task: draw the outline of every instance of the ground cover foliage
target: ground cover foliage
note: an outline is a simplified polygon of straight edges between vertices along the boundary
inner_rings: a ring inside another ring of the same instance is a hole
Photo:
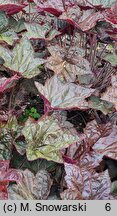
[[[117,2],[113,0],[6,0],[0,0],[0,199],[24,199],[31,200],[40,199],[95,200],[116,199],[117,195]]]

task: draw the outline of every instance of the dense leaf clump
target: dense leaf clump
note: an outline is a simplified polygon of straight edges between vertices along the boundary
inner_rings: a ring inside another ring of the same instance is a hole
[[[117,175],[117,2],[113,0],[37,0],[0,0],[0,199],[54,199],[99,200],[116,199]]]

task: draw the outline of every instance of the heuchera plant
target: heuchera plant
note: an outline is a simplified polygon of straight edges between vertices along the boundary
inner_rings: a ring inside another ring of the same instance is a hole
[[[84,199],[96,200],[105,199],[116,199],[117,194],[115,193],[117,173],[115,167],[117,167],[117,60],[117,0],[110,0],[23,0],[0,0],[0,199]],[[51,186],[56,187],[57,193],[51,191]]]

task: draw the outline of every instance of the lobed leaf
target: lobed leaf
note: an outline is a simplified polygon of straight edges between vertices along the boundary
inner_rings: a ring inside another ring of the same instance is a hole
[[[73,83],[63,83],[59,80],[57,76],[56,75],[52,77],[53,78],[47,80],[45,86],[37,82],[35,82],[35,84],[40,94],[49,102],[50,106],[50,108],[55,109],[67,109],[65,110],[74,109],[88,109],[88,103],[86,100],[89,96],[95,92],[95,89],[87,88],[77,85]]]
[[[18,33],[25,31],[26,29],[25,24],[24,26],[25,19],[23,18],[17,20],[12,16],[10,17],[9,18],[9,25],[10,29],[14,30],[17,34]]]
[[[41,200],[43,199],[47,199],[48,195],[49,195],[52,183],[50,176],[46,170],[41,170],[37,172],[36,176],[30,171],[28,169],[24,171],[19,171],[20,175],[21,175],[22,181],[18,182],[20,183],[16,185],[14,184],[10,186],[9,185],[8,191],[9,199],[15,200],[13,199],[20,200],[32,200],[37,199]]]
[[[40,39],[51,40],[56,36],[60,34],[61,33],[56,30],[51,30],[49,25],[48,24],[42,25],[35,23],[24,23],[27,30],[26,34],[25,32],[26,37],[28,37],[30,39]],[[49,33],[47,37],[46,36],[49,31]]]
[[[81,7],[79,7],[75,5],[71,7],[67,7],[67,9],[59,16],[59,20],[60,19],[64,20],[77,27],[78,27],[78,23],[80,18],[82,14],[82,12],[80,8]]]
[[[103,173],[96,173],[95,170],[92,169],[88,170],[87,167],[80,167],[78,166],[65,163],[65,168],[66,174],[65,178],[67,185],[68,188],[72,190],[73,190],[73,194],[75,189],[77,192],[78,199],[95,200],[103,200],[112,199],[111,192],[111,184],[109,176],[108,171],[104,171]],[[64,193],[62,196],[64,197]],[[66,191],[65,192],[66,194]]]
[[[45,63],[45,60],[37,58],[34,57],[34,51],[30,41],[26,38],[22,38],[20,41],[20,43],[16,45],[14,49],[12,51],[3,47],[4,46],[0,46],[0,55],[4,60],[5,61],[4,66],[12,71],[14,71],[18,73],[22,76],[27,78],[31,78],[35,76],[40,73],[39,68],[38,68],[41,64]]]
[[[91,29],[96,25],[98,21],[101,21],[105,19],[103,18],[107,16],[103,15],[105,14],[99,11],[97,13],[93,8],[88,10],[89,9],[85,10],[81,10],[79,6],[75,5],[71,7],[67,7],[65,11],[59,16],[59,18],[68,22],[79,29],[81,29],[83,31],[87,31]]]
[[[82,75],[93,76],[90,66],[89,62],[84,58],[83,58],[85,54],[84,55],[84,50],[78,47],[72,47],[67,50],[63,48],[60,48],[57,44],[56,46],[52,46],[48,47],[48,49],[51,54],[51,55],[48,59],[46,65],[46,67],[52,70],[66,81],[69,82],[73,82],[77,79]]]
[[[83,31],[87,31],[93,28],[94,28],[98,21],[103,21],[104,19],[104,15],[99,11],[94,13],[93,13],[88,16],[89,17],[84,18],[81,22],[79,20],[79,24],[78,22],[79,25],[79,28]]]
[[[60,152],[61,149],[66,148],[78,140],[78,138],[76,134],[72,134],[72,132],[67,128],[59,126],[59,123],[57,119],[54,119],[54,117],[45,115],[40,120],[39,118],[38,122],[34,122],[30,119],[28,119],[26,123],[24,128],[23,128],[22,132],[25,137],[27,144],[26,152],[28,160],[34,160],[39,158],[43,158],[47,160],[50,160],[61,163],[63,162],[61,153]]]
[[[87,167],[87,169],[93,169],[99,165],[103,158],[103,156],[112,157],[110,158],[116,159],[116,142],[117,134],[116,136],[117,131],[116,130],[116,126],[113,126],[112,123],[108,122],[107,124],[99,124],[94,120],[92,121],[87,123],[87,124],[83,131],[85,131],[79,137],[79,139],[77,143],[77,145],[70,146],[68,150],[66,155],[69,160],[69,161],[73,161],[75,164],[79,164],[80,167]]]

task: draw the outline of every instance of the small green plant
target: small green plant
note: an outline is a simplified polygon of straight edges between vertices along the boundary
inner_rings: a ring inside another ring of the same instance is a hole
[[[20,122],[24,122],[29,118],[27,117],[31,117],[35,119],[36,120],[37,120],[41,117],[39,113],[38,113],[36,108],[32,107],[33,108],[27,109],[26,108],[24,113],[19,119]]]

